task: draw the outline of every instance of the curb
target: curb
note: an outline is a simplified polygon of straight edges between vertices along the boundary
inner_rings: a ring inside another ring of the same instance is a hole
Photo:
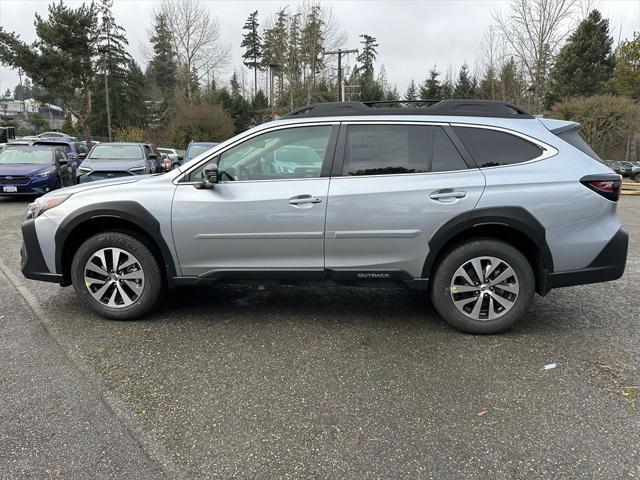
[[[94,390],[102,402],[130,436],[140,447],[149,460],[159,468],[160,473],[167,477],[178,480],[186,478],[186,474],[161,444],[157,442],[153,436],[142,429],[135,420],[135,415],[123,401],[117,397],[115,393],[108,389],[102,380],[81,360],[71,355],[65,348],[53,335],[48,327],[46,320],[46,313],[42,308],[23,280],[15,275],[7,265],[0,258],[0,272],[23,299],[53,344],[58,348],[71,365],[75,368]]]

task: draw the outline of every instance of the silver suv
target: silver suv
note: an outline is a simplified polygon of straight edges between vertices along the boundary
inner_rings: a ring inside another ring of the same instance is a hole
[[[218,145],[167,174],[94,182],[49,193],[31,205],[23,227],[22,271],[27,278],[72,285],[93,311],[109,319],[135,319],[153,309],[165,288],[219,282],[275,280],[282,282],[321,281],[347,285],[381,286],[400,285],[429,292],[436,309],[447,322],[466,332],[491,333],[507,329],[528,312],[534,292],[544,296],[552,288],[613,280],[624,274],[628,239],[615,212],[622,178],[605,166],[579,135],[578,123],[535,118],[516,106],[501,102],[446,100],[405,108],[355,102],[320,104],[299,109],[276,121],[261,125]]]

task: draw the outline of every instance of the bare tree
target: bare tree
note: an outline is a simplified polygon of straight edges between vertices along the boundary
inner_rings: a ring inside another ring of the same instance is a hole
[[[218,19],[212,16],[203,0],[162,0],[159,9],[166,17],[170,23],[179,70],[179,83],[185,98],[190,103],[194,102],[198,84],[204,79],[210,79],[226,67],[230,59],[231,46],[220,42],[221,31]]]
[[[510,0],[506,13],[493,15],[497,26],[504,38],[512,54],[523,67],[528,78],[531,95],[531,106],[541,113],[544,107],[544,95],[546,91],[555,55],[569,32],[565,25],[574,18],[580,0]]]

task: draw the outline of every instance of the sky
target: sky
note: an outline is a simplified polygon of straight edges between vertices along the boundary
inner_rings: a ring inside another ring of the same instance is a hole
[[[389,83],[403,93],[412,78],[422,83],[432,65],[437,65],[442,72],[455,74],[463,63],[468,63],[472,72],[478,70],[482,39],[492,23],[492,14],[505,10],[507,0],[328,0],[321,2],[323,6],[330,7],[349,37],[344,47],[359,48],[359,34],[366,33],[375,37],[379,43],[377,65],[384,65]],[[284,7],[294,8],[298,0],[205,0],[208,9],[220,21],[222,42],[232,46],[232,56],[229,67],[220,75],[227,80],[242,65],[241,30],[247,15],[258,9],[261,23],[275,16],[275,12]],[[144,67],[146,63],[145,52],[152,11],[158,2],[150,0],[114,0],[115,19],[125,28],[130,45],[130,53]],[[46,16],[48,0],[0,0],[0,24],[5,30],[17,32],[23,40],[30,42],[35,39],[33,20],[36,12]],[[631,38],[634,31],[640,31],[640,0],[594,0],[590,2],[609,19],[614,40]],[[18,73],[0,65],[0,93],[18,84]],[[67,0],[68,5],[76,6],[82,2]]]

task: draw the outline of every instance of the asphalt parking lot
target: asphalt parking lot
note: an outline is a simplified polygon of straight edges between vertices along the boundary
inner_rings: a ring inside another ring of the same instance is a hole
[[[0,478],[156,478],[357,479],[476,478],[481,479],[640,478],[640,197],[622,197],[619,210],[631,240],[626,274],[620,281],[553,291],[545,298],[537,297],[526,320],[507,333],[494,336],[463,335],[442,323],[423,294],[398,290],[257,286],[226,286],[174,291],[159,310],[142,322],[108,322],[86,311],[70,288],[24,280],[19,271],[20,227],[28,201],[0,198]]]

